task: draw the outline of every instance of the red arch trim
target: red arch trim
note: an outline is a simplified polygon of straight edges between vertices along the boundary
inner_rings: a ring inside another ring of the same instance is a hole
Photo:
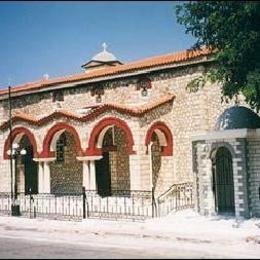
[[[50,145],[55,133],[56,133],[59,131],[64,129],[65,130],[69,133],[73,135],[75,142],[77,154],[77,156],[83,156],[84,154],[84,153],[81,147],[81,144],[79,136],[75,128],[65,123],[59,123],[55,125],[54,125],[48,132],[44,139],[43,144],[43,149],[40,156],[41,158],[54,157],[55,157],[55,153],[54,151],[50,151]]]
[[[30,142],[33,147],[34,156],[36,159],[39,155],[37,149],[37,144],[34,136],[31,131],[26,128],[22,127],[17,127],[12,130],[12,140],[14,140],[17,135],[22,133],[27,136],[30,141]],[[4,156],[3,154],[4,159],[10,159],[10,157],[7,153],[7,152],[10,148],[11,147],[10,138],[11,137],[10,134],[9,135],[5,142],[4,147]]]
[[[165,135],[167,142],[167,146],[165,146],[163,147],[162,156],[172,156],[173,154],[173,137],[171,131],[167,125],[165,123],[161,122],[156,122],[151,126],[147,132],[145,140],[145,145],[148,146],[152,139],[152,135],[155,130],[158,129],[162,131]]]
[[[118,118],[110,117],[103,119],[96,124],[91,133],[89,141],[87,150],[86,151],[86,155],[89,156],[99,155],[103,154],[101,149],[96,147],[97,141],[100,134],[102,130],[106,127],[110,125],[115,125],[120,128],[124,131],[127,137],[127,141],[128,151],[129,154],[135,154],[135,150],[134,152],[133,149],[134,142],[132,133],[129,127],[126,122]]]

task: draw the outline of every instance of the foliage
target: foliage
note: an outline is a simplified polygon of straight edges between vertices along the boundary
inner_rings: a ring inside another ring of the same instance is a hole
[[[235,97],[241,93],[245,96],[246,101],[253,109],[260,110],[260,2],[232,1],[189,1],[176,6],[177,21],[186,27],[186,33],[190,34],[196,38],[196,42],[192,48],[199,49],[203,46],[211,48],[218,51],[214,55],[218,65],[206,73],[201,77],[194,80],[189,84],[190,88],[196,91],[200,87],[204,86],[207,80],[222,82],[222,94],[229,99]]]

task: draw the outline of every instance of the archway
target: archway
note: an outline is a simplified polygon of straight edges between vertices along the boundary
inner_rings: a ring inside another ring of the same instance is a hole
[[[215,196],[215,200],[216,212],[219,214],[235,214],[234,191],[233,169],[232,160],[232,155],[230,151],[226,147],[222,146],[222,147],[218,148],[214,157],[213,158],[213,168],[212,166],[213,172],[213,191]]]
[[[41,154],[42,159],[43,158],[50,157],[55,157],[56,155],[55,156],[56,143],[62,133],[66,132],[70,134],[74,138],[77,156],[83,156],[84,152],[82,151],[80,139],[78,134],[75,128],[65,123],[59,123],[55,125],[48,131],[48,132],[44,139],[43,144],[43,150]]]
[[[112,126],[114,126],[123,130],[126,136],[126,141],[128,154],[135,154],[135,152],[133,149],[134,142],[132,133],[127,123],[122,120],[118,118],[110,117],[103,119],[96,124],[91,133],[89,141],[87,150],[86,151],[86,155],[89,156],[101,155],[102,153],[102,141],[107,129],[108,129]]]
[[[15,170],[14,168],[15,176],[15,194],[23,193],[28,194],[37,194],[38,192],[38,163],[33,160],[34,156],[34,148],[30,140],[27,135],[23,135],[18,138],[15,138],[15,142],[18,146],[17,150],[17,154],[14,158]],[[22,154],[21,151],[22,151],[25,150],[27,154]]]
[[[109,126],[104,129],[101,133],[100,138],[100,142],[102,155],[102,159],[95,161],[96,171],[97,190],[99,195],[103,197],[112,195],[119,192],[121,193],[128,194],[130,190],[130,178],[129,155],[129,149],[127,141],[127,135],[124,130],[116,126]]]
[[[151,143],[153,134],[156,133],[160,143],[160,145],[162,148],[162,156],[172,156],[173,152],[173,137],[171,131],[167,125],[165,123],[161,122],[156,122],[151,126],[147,132],[145,140],[145,145],[148,147],[148,143],[149,145]],[[148,151],[148,149],[147,148],[147,153]]]
[[[26,135],[30,142],[33,148],[33,152],[35,153],[33,155],[36,159],[38,156],[38,154],[36,141],[34,136],[31,131],[26,128],[22,127],[17,127],[12,130],[12,143],[19,143],[23,136]],[[4,145],[4,153],[3,155],[4,159],[10,159],[10,157],[7,152],[9,149],[10,151],[11,136],[9,135]]]
[[[62,130],[57,132],[50,141],[50,145],[51,153],[56,159],[50,163],[50,183],[51,193],[58,194],[77,194],[81,193],[82,189],[83,177],[83,167],[82,162],[77,160],[78,149],[77,142],[73,134],[66,130]]]
[[[150,175],[151,184],[155,191],[158,192],[162,191],[166,182],[165,179],[165,174],[167,174],[165,167],[166,164],[164,158],[166,156],[172,156],[173,152],[173,139],[172,134],[169,128],[165,123],[161,122],[156,122],[148,129],[145,140],[145,144],[147,148],[146,152],[149,156],[150,170]]]
[[[27,194],[30,192],[34,194],[38,193],[38,164],[33,159],[38,157],[37,146],[35,138],[31,131],[26,128],[22,127],[17,127],[12,130],[12,143],[17,145],[16,152],[17,152],[14,158],[14,190],[15,194],[23,193]],[[4,159],[10,159],[10,155],[8,153],[11,147],[11,137],[10,134],[5,142],[4,149],[4,156],[3,154]],[[21,152],[23,150],[27,151],[25,155],[22,155]]]
[[[159,179],[162,160],[162,151],[160,141],[158,136],[155,131],[152,136],[151,143],[151,154],[152,172],[152,185],[155,189],[157,187],[158,179]]]

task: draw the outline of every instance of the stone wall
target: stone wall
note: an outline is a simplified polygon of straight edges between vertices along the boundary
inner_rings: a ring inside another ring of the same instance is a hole
[[[72,136],[65,132],[66,136],[66,143],[64,155],[64,159],[65,158],[64,162],[59,162],[55,161],[50,163],[51,181],[51,193],[64,193],[68,192],[77,193],[82,193],[83,174],[82,176],[83,168],[82,163],[76,159],[76,153],[75,142]]]
[[[218,148],[224,146],[230,151],[232,155],[233,171],[234,189],[235,211],[236,217],[249,217],[248,187],[247,182],[247,164],[245,155],[246,145],[246,140],[243,138],[226,138],[222,139],[215,139],[193,142],[193,151],[194,159],[193,163],[194,179],[196,180],[195,187],[195,195],[197,199],[196,204],[196,209],[203,215],[216,215],[215,204],[215,199],[212,187],[213,187],[213,183],[212,162],[214,155]]]
[[[66,122],[74,126],[80,135],[80,139],[83,149],[87,148],[89,137],[94,126],[102,119],[108,116],[118,117],[127,122],[132,132],[134,138],[136,154],[129,157],[129,163],[131,178],[131,187],[141,189],[150,189],[151,185],[150,180],[150,167],[149,156],[146,152],[146,148],[144,142],[146,133],[153,122],[160,121],[165,122],[167,126],[171,129],[173,136],[173,156],[167,156],[162,158],[161,170],[165,172],[162,185],[166,189],[174,183],[179,183],[192,181],[192,147],[191,136],[194,132],[201,131],[208,131],[213,129],[217,117],[223,112],[226,107],[230,106],[235,102],[228,104],[221,104],[221,97],[220,86],[216,84],[208,84],[201,90],[195,93],[190,93],[186,88],[189,81],[201,74],[205,67],[196,65],[164,71],[150,73],[149,76],[152,82],[152,88],[148,90],[148,96],[142,98],[141,91],[136,89],[136,83],[131,79],[122,80],[119,84],[113,87],[105,87],[104,95],[102,95],[102,102],[107,102],[136,105],[145,103],[151,100],[156,100],[165,94],[172,93],[176,95],[173,106],[169,104],[159,107],[139,118],[135,118],[128,115],[123,115],[116,111],[110,111],[98,116],[86,123],[78,122],[71,119],[61,118],[53,122],[50,122],[43,126],[32,126],[23,122],[16,124],[29,128],[35,135],[39,151],[41,151],[43,140],[49,129],[58,122]],[[91,95],[91,89],[94,85],[82,85],[76,88],[64,90],[64,101],[52,103],[52,93],[44,93],[16,98],[14,104],[14,111],[22,111],[38,117],[49,114],[59,107],[69,110],[75,110],[96,103],[96,97]],[[1,159],[0,166],[3,171],[3,181],[8,183],[8,172],[7,170],[8,162]],[[8,119],[8,104],[6,101],[1,103],[5,109],[3,112],[3,118]],[[3,144],[8,131],[5,131],[0,137],[0,148],[3,152]]]
[[[115,128],[115,144],[117,148],[115,152],[112,152],[113,156],[111,156],[111,160],[112,166],[111,168],[113,173],[111,177],[112,177],[112,189],[119,190],[130,190],[130,174],[129,161],[129,157],[127,149],[127,139],[125,133],[120,129],[116,127]]]
[[[253,216],[260,217],[260,139],[248,139],[247,142],[247,151],[248,171],[249,179],[248,177],[249,187],[249,192],[250,206],[251,210],[250,215]]]

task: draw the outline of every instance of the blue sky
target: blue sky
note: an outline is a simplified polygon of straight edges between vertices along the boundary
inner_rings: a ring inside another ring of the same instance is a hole
[[[149,2],[129,1],[116,2],[111,1],[89,2],[28,2],[0,2],[0,88],[7,87],[9,80],[12,86],[40,79],[46,72],[51,78],[65,75],[69,75],[82,72],[81,65],[89,60],[102,49],[101,44],[105,41],[108,45],[108,51],[112,52],[120,61],[127,62],[171,52],[182,50],[190,47],[196,41],[190,36],[185,34],[185,28],[177,23],[174,8],[178,2],[170,1],[153,1]]]

